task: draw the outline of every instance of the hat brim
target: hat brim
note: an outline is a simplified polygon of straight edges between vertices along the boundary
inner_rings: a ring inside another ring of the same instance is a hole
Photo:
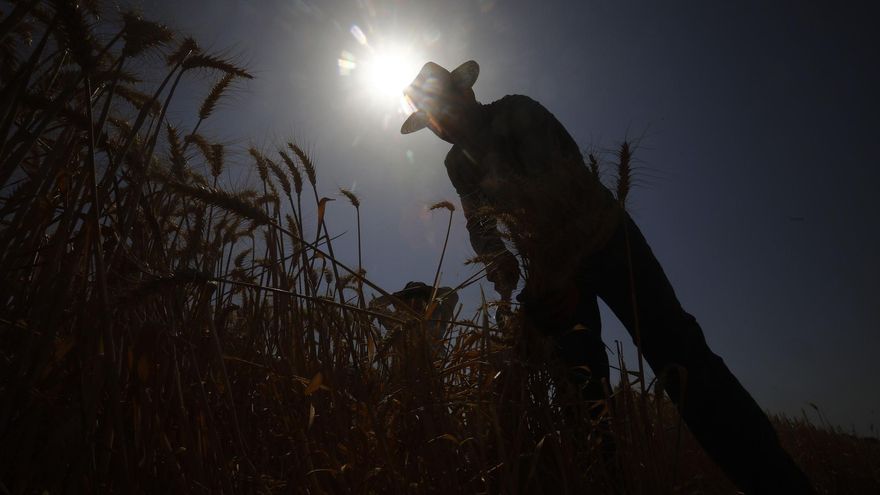
[[[426,112],[422,110],[418,110],[410,115],[405,121],[401,127],[400,134],[407,134],[415,132],[426,127],[428,122],[428,116]]]
[[[444,68],[433,62],[427,62],[423,67],[419,75],[408,88],[405,93],[416,87],[432,73],[439,76],[446,75],[447,81],[451,80],[452,86],[460,90],[467,90],[473,87],[479,75],[480,69],[477,62],[471,60],[463,63],[450,73]],[[401,127],[401,134],[407,134],[415,132],[427,127],[429,120],[428,114],[423,110],[418,110],[409,116]]]
[[[468,89],[472,87],[478,78],[480,70],[478,63],[473,60],[463,63],[451,72],[451,76],[454,84],[460,89]]]

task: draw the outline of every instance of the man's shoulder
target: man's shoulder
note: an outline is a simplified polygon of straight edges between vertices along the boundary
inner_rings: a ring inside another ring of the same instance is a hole
[[[453,145],[451,149],[447,153],[444,162],[447,168],[454,167],[458,166],[465,158],[463,151],[463,148],[458,145]]]
[[[496,115],[526,111],[532,111],[544,108],[543,106],[535,100],[525,95],[514,94],[512,95],[507,95],[489,104],[488,106],[491,112]]]
[[[463,172],[467,167],[467,159],[462,146],[454,145],[448,152],[445,158],[444,163],[448,175],[453,184],[460,183]]]
[[[489,105],[492,116],[492,126],[496,133],[514,132],[528,129],[539,122],[552,116],[547,109],[535,100],[527,96],[514,94],[505,96]]]
[[[464,194],[471,191],[476,187],[477,179],[475,174],[479,168],[474,158],[462,146],[454,145],[447,154],[446,158],[444,162],[447,173],[453,185],[460,194]]]
[[[508,108],[518,106],[523,106],[540,105],[537,101],[525,95],[515,94],[509,94],[489,104],[501,108]]]
[[[454,144],[447,154],[444,162],[447,168],[455,168],[463,166],[468,166],[474,164],[475,160],[471,154],[461,146]]]

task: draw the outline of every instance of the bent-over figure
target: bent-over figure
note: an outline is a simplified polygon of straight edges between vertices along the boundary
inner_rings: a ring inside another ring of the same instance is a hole
[[[519,280],[518,260],[506,247],[499,233],[496,219],[503,218],[516,249],[528,265],[528,280],[518,297],[526,317],[553,338],[561,358],[572,368],[592,370],[590,376],[572,377],[587,399],[601,399],[603,383],[609,379],[608,360],[602,338],[597,296],[605,302],[625,326],[656,374],[665,378],[665,389],[702,447],[740,488],[748,493],[814,493],[808,480],[780,445],[772,423],[719,357],[711,351],[696,320],[682,308],[668,279],[636,224],[584,163],[579,147],[558,120],[544,107],[526,96],[512,95],[486,105],[477,102],[472,87],[480,71],[476,62],[468,61],[451,72],[429,61],[405,92],[417,109],[400,128],[404,135],[426,127],[453,146],[445,159],[446,170],[461,200],[473,250],[487,262],[489,280],[504,300],[509,300]]]

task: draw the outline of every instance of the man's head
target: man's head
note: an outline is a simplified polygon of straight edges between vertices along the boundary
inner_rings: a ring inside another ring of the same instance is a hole
[[[479,65],[474,61],[467,61],[451,72],[433,62],[426,63],[414,81],[403,91],[417,109],[401,126],[401,134],[407,134],[428,127],[440,138],[452,143],[460,142],[472,132],[473,120],[481,105],[476,101],[472,87],[479,74]]]

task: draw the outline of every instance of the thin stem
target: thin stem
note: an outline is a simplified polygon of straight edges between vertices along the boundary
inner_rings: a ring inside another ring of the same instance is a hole
[[[438,288],[439,281],[442,265],[447,247],[450,233],[453,215],[453,210],[449,210],[449,216],[446,234],[440,258],[432,285],[432,293],[428,308],[432,312],[435,305],[434,301]],[[425,316],[430,318],[430,313]]]

